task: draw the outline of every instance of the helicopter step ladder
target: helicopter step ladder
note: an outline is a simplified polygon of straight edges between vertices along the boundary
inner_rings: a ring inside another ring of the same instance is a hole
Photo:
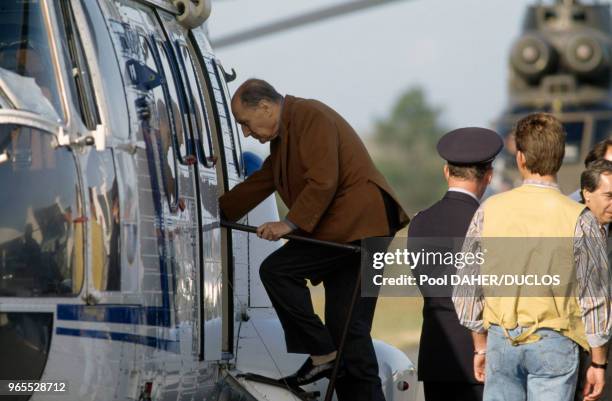
[[[288,391],[302,401],[318,401],[320,396],[321,395],[319,391],[306,391],[298,386],[293,386],[279,379],[276,379],[261,375],[253,373],[245,373],[237,375],[237,378],[257,383],[264,384],[276,387],[281,388]]]

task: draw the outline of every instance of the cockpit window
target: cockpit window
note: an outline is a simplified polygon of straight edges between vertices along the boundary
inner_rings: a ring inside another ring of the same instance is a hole
[[[607,139],[612,138],[612,120],[608,118],[609,119],[603,119],[595,121],[594,135],[592,143],[592,146],[601,141]]]
[[[53,65],[51,54],[48,30],[44,18],[41,2],[37,0],[2,0],[0,4],[0,67],[25,77],[33,78],[35,82],[40,88],[44,96],[49,100],[56,110],[58,115],[63,116],[57,80],[54,69],[49,67]]]
[[[100,119],[90,75],[89,68],[82,45],[82,41],[76,26],[76,22],[71,4],[66,0],[59,2],[55,2],[58,18],[60,25],[64,27],[65,37],[66,40],[61,43],[61,47],[66,51],[62,52],[67,55],[67,60],[72,71],[73,85],[69,85],[73,92],[73,98],[77,100],[79,107],[82,120],[89,129],[93,130],[100,123]]]
[[[0,296],[33,297],[68,296],[79,294],[83,279],[83,218],[74,157],[70,151],[63,147],[55,148],[51,145],[53,136],[33,129],[4,124],[0,129],[0,193],[0,279]]]
[[[574,122],[562,122],[566,132],[565,149],[565,156],[563,162],[572,164],[581,162],[582,141],[584,133],[584,122],[580,121]]]

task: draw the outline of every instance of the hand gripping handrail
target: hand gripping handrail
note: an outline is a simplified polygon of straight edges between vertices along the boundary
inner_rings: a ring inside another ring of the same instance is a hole
[[[293,240],[310,243],[312,244],[337,248],[341,249],[350,250],[354,252],[361,252],[361,247],[354,245],[321,240],[311,238],[292,234],[289,234],[282,237],[286,239]],[[256,233],[257,227],[245,225],[237,223],[221,220],[221,227],[229,228],[245,232]]]

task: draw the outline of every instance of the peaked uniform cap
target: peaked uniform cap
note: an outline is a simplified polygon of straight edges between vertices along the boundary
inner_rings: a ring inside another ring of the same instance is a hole
[[[471,165],[488,163],[494,160],[503,147],[503,141],[500,135],[494,131],[489,129],[477,127],[467,127],[451,131],[444,135],[439,141],[437,145],[437,150],[440,156],[448,162],[455,165]]]

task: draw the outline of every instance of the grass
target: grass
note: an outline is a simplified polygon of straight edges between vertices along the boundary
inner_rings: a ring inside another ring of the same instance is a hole
[[[407,352],[418,345],[421,330],[422,316],[421,312],[423,303],[421,298],[415,297],[380,297],[378,301],[373,323],[372,336]],[[315,287],[311,287],[312,298],[316,313],[323,319],[324,313],[324,290],[321,284]]]

